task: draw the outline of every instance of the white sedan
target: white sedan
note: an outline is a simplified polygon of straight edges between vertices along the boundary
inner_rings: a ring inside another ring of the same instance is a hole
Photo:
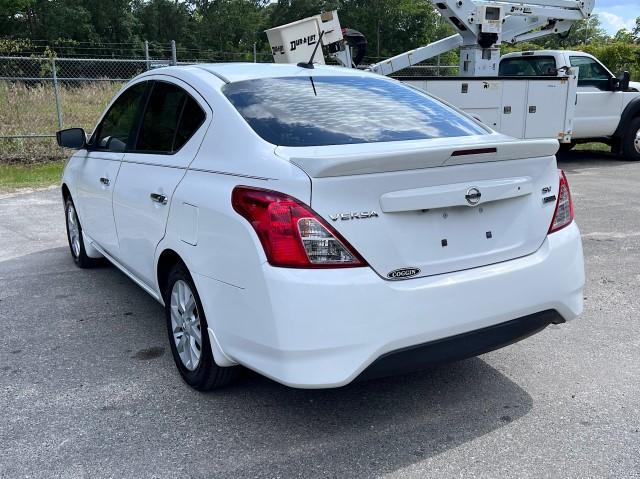
[[[169,341],[179,373],[194,389],[207,390],[227,384],[240,364],[288,386],[308,388],[338,387],[357,379],[387,375],[481,354],[517,341],[548,326],[573,319],[581,313],[584,272],[581,241],[566,177],[556,168],[556,140],[517,140],[497,134],[467,115],[419,91],[378,75],[333,67],[262,64],[219,64],[163,68],[145,73],[129,82],[109,105],[88,141],[80,128],[58,132],[60,145],[77,149],[65,168],[62,185],[70,250],[78,266],[87,268],[104,256],[165,307]]]

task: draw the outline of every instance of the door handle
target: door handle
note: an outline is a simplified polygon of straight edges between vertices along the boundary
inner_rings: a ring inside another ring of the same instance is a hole
[[[101,184],[106,185],[104,186],[109,186],[110,184],[110,179],[105,177],[101,177],[99,180]]]
[[[151,200],[160,204],[165,205],[167,204],[167,197],[164,195],[156,193],[151,193],[150,196]]]

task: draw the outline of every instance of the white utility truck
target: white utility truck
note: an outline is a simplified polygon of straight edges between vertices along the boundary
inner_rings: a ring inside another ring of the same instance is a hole
[[[518,61],[541,53],[526,52],[499,56],[501,42],[515,43],[554,34],[566,34],[574,22],[591,16],[595,0],[529,0],[525,2],[469,0],[441,0],[434,3],[443,17],[450,22],[459,33],[367,67],[370,71],[395,77],[458,107],[499,132],[518,138],[556,138],[566,150],[578,142],[602,140],[629,159],[640,160],[640,99],[640,93],[633,91],[627,72],[618,80],[592,56],[578,52],[545,52],[556,60],[548,63],[546,69],[526,68],[517,69]],[[346,67],[357,67],[352,56],[349,36],[344,35],[336,11],[332,11],[268,30],[267,34],[275,63],[324,63],[323,53],[315,54],[319,45],[326,47],[331,57]],[[402,77],[402,70],[456,48],[460,48],[460,77]],[[587,80],[593,77],[591,58],[607,73],[607,79],[597,86]]]
[[[518,77],[534,75],[553,76],[559,71],[573,67],[579,68],[576,102],[573,121],[573,130],[570,143],[561,143],[561,150],[570,150],[575,144],[595,141],[609,144],[613,152],[622,154],[627,159],[640,160],[640,82],[630,82],[626,72],[620,80],[594,56],[580,51],[546,50],[512,53],[502,56],[499,67],[499,77]]]

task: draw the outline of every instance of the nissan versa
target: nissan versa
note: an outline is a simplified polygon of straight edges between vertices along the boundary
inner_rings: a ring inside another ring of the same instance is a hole
[[[104,256],[165,307],[169,341],[178,370],[189,385],[203,391],[227,385],[240,364],[286,385],[307,388],[339,387],[355,380],[422,368],[430,364],[473,356],[513,343],[548,326],[570,320],[582,313],[583,253],[567,180],[556,164],[557,140],[516,140],[497,133],[450,106],[394,80],[361,71],[322,66],[311,69],[293,65],[219,64],[163,68],[144,73],[128,83],[109,105],[89,139],[80,128],[57,132],[60,145],[77,149],[64,170],[62,189],[70,250],[78,267],[89,267]]]

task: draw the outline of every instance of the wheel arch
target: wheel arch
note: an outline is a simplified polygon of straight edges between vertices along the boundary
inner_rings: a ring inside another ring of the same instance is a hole
[[[156,274],[158,289],[164,301],[165,293],[164,288],[169,275],[173,266],[177,264],[181,264],[186,266],[186,264],[182,258],[177,252],[170,248],[166,248],[159,254],[156,266]]]
[[[622,139],[626,132],[626,128],[628,124],[633,118],[640,117],[640,95],[630,101],[625,107],[620,117],[620,120],[617,128],[612,136],[616,138]]]
[[[61,187],[61,191],[64,203],[65,202],[66,202],[68,198],[72,197],[71,196],[71,193],[69,188],[66,183],[62,183]]]

